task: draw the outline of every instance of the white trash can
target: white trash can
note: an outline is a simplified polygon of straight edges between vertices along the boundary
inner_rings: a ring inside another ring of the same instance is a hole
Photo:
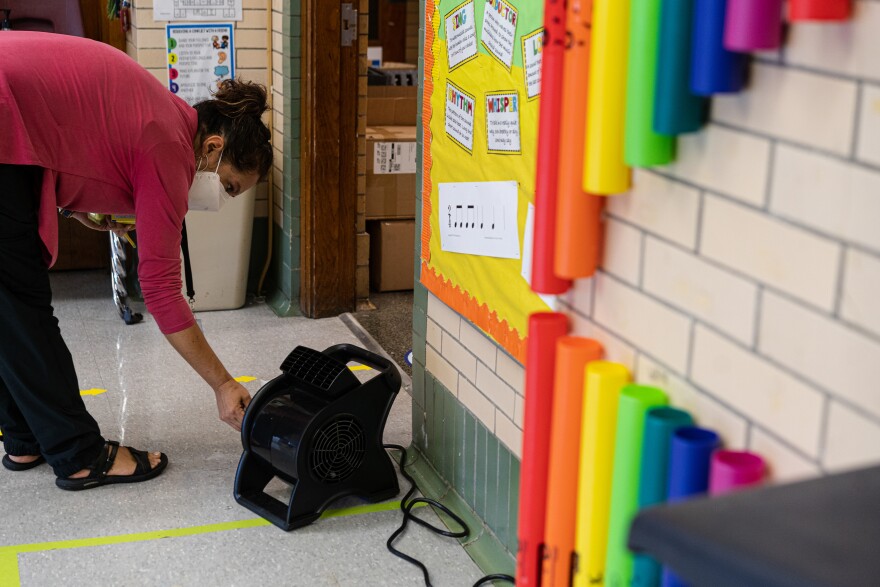
[[[189,211],[186,216],[186,223],[195,294],[194,311],[225,310],[240,308],[245,304],[251,245],[256,188],[251,188],[240,195],[230,199],[219,212]],[[181,267],[184,295],[186,291],[186,286],[182,262]]]

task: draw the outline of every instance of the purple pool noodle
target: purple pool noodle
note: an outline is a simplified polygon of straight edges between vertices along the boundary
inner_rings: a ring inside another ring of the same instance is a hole
[[[783,0],[727,0],[724,34],[724,47],[730,51],[745,52],[774,49],[779,47],[781,43]]]

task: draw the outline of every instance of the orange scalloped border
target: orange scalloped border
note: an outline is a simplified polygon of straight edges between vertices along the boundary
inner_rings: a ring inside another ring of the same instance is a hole
[[[445,303],[458,313],[466,317],[490,335],[522,364],[525,360],[526,341],[516,329],[511,328],[506,320],[502,319],[484,303],[479,303],[476,299],[461,288],[442,276],[434,267],[430,266],[431,255],[430,250],[431,228],[430,220],[432,209],[431,199],[432,189],[431,173],[432,161],[430,144],[432,136],[430,125],[432,114],[431,100],[434,88],[433,79],[433,68],[434,64],[433,47],[435,39],[433,21],[435,10],[435,0],[426,0],[424,65],[422,118],[423,132],[423,170],[421,256],[420,282]]]
[[[430,263],[430,239],[431,235],[430,218],[432,209],[431,198],[432,189],[431,172],[432,164],[431,149],[432,135],[430,126],[432,114],[431,100],[434,88],[433,77],[434,55],[433,56],[434,31],[433,18],[435,10],[434,0],[426,0],[425,27],[425,42],[423,52],[424,69],[423,80],[422,113],[423,137],[423,165],[422,176],[423,180],[422,201],[422,211],[421,258],[426,263]]]
[[[526,343],[517,330],[510,327],[507,321],[499,318],[497,313],[493,311],[484,303],[480,303],[472,296],[442,276],[432,267],[423,262],[421,273],[421,283],[445,303],[458,313],[464,316],[488,333],[522,364],[525,360]]]

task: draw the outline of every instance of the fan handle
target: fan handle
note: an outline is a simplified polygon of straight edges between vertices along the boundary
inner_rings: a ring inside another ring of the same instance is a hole
[[[325,349],[322,353],[345,364],[352,360],[373,368],[380,372],[381,376],[385,377],[389,386],[395,394],[399,391],[401,384],[401,377],[396,365],[386,358],[354,345],[348,344],[338,344]]]

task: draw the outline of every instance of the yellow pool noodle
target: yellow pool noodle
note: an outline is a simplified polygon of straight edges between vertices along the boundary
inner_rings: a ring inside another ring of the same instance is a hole
[[[595,361],[588,364],[585,370],[585,399],[583,409],[578,492],[576,542],[577,568],[573,583],[574,587],[590,587],[603,584],[608,528],[618,401],[620,389],[630,381],[629,370],[622,364],[605,361]]]
[[[585,143],[583,188],[585,192],[601,195],[617,194],[628,191],[630,184],[630,170],[624,161],[626,88],[628,57],[630,0],[595,0],[592,27]]]

